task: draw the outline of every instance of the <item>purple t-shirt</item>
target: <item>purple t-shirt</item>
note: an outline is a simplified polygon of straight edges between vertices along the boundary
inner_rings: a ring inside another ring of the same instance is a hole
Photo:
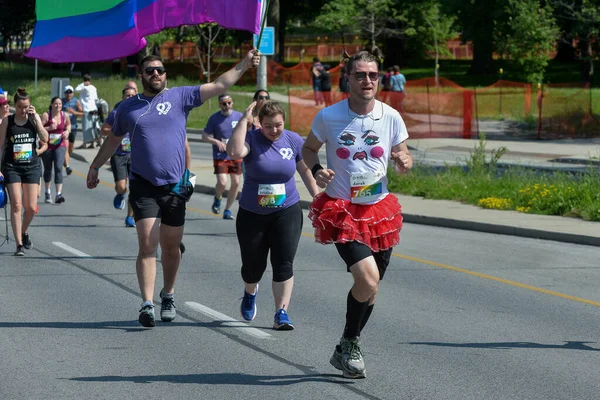
[[[183,86],[166,90],[154,97],[147,97],[141,94],[130,98],[120,104],[112,130],[115,136],[123,136],[129,131],[131,138],[131,172],[130,179],[135,179],[134,173],[140,176],[156,186],[161,186],[178,182],[181,178],[185,170],[185,157],[186,123],[189,112],[195,107],[199,107],[202,103],[199,86]]]
[[[242,113],[237,111],[232,111],[232,114],[228,116],[224,116],[220,111],[210,116],[204,129],[205,133],[212,135],[214,139],[222,141],[226,144],[230,138],[236,125],[242,117]],[[221,152],[216,145],[213,145],[213,160],[228,160],[230,159],[226,151]]]
[[[285,130],[275,142],[264,137],[260,128],[247,132],[246,141],[250,148],[249,154],[243,159],[246,171],[243,188],[239,204],[243,209],[259,214],[269,214],[291,206],[297,203],[300,199],[296,186],[294,178],[297,162],[302,160],[301,151],[304,141],[297,133]]]
[[[123,137],[120,145],[116,150],[114,154],[118,156],[123,156],[131,154],[131,145],[129,131]],[[109,114],[105,120],[106,123],[112,127],[114,124],[117,112],[117,108],[114,108]]]

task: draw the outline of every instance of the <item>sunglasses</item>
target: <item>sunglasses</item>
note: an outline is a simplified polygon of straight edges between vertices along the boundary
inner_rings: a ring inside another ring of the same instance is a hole
[[[153,75],[155,71],[158,72],[159,75],[164,75],[166,72],[166,68],[164,67],[146,67],[145,70],[144,70],[147,75]]]
[[[270,98],[270,96],[266,95],[268,96],[264,96],[260,95],[258,97],[257,95],[257,100],[269,100]]]
[[[66,91],[65,92],[65,93],[70,94],[74,93],[72,92],[74,91],[68,90]]]
[[[379,77],[379,73],[377,72],[368,72],[370,73],[364,72],[355,72],[357,73],[349,74],[350,75],[354,75],[356,79],[360,81],[364,81],[368,75],[370,81],[374,82],[378,81]]]
[[[221,102],[220,105],[223,106],[231,105],[233,103],[230,101],[226,101],[228,102]]]

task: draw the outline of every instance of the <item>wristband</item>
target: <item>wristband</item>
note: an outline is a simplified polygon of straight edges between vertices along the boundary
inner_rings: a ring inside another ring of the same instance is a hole
[[[311,171],[314,178],[316,174],[319,170],[324,169],[322,165],[318,164],[316,164],[312,167]]]
[[[99,171],[99,168],[97,167],[92,166],[94,165],[90,165],[90,169],[95,169],[93,170]]]

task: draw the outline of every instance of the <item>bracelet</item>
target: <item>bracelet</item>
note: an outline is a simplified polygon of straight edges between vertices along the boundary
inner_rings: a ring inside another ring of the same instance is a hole
[[[95,169],[93,170],[99,171],[99,168],[97,167],[92,166],[94,165],[90,165],[90,169]]]
[[[316,174],[319,170],[324,169],[322,165],[318,164],[316,164],[312,167],[311,171],[314,178]]]

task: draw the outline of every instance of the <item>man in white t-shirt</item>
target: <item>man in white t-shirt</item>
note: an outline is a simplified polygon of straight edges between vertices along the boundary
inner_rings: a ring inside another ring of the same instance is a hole
[[[343,335],[329,362],[348,378],[366,378],[366,370],[359,339],[360,334],[372,312],[379,284],[390,261],[393,246],[399,242],[399,233],[402,226],[401,209],[396,196],[388,194],[387,166],[392,159],[396,171],[401,174],[412,168],[412,158],[405,142],[408,137],[406,127],[399,113],[382,102],[375,100],[379,76],[378,55],[363,51],[349,58],[346,64],[350,98],[320,111],[314,119],[311,131],[304,144],[302,155],[306,164],[312,171],[318,185],[327,190],[315,197],[310,209],[309,217],[313,223],[316,241],[324,244],[333,243],[352,274],[354,283],[347,297],[346,323]],[[327,170],[319,164],[318,151],[326,144]]]
[[[79,148],[85,148],[89,144],[88,148],[94,148],[94,141],[99,139],[99,130],[97,126],[98,116],[98,111],[96,103],[98,99],[97,89],[91,83],[91,76],[86,73],[83,77],[83,83],[79,84],[74,90],[80,94],[80,100],[83,110],[82,125],[83,143]]]

